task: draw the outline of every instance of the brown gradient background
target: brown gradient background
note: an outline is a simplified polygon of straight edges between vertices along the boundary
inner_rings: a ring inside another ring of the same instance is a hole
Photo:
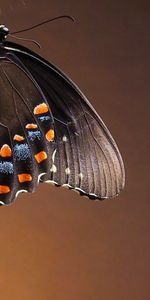
[[[13,206],[0,208],[0,299],[23,300],[102,300],[146,300],[150,299],[149,279],[150,243],[149,231],[150,227],[150,198],[149,194],[150,180],[150,69],[150,3],[141,1],[75,1],[69,0],[65,1],[31,0],[27,1],[1,0],[0,5],[0,11],[1,23],[5,23],[13,31],[33,24],[46,18],[68,13],[75,16],[77,20],[76,24],[64,20],[55,22],[30,32],[26,32],[21,36],[34,38],[41,43],[43,49],[39,50],[29,42],[24,44],[59,66],[77,83],[90,100],[109,128],[118,144],[125,163],[126,173],[126,188],[117,199],[100,202],[93,202],[73,192],[63,189],[59,189],[46,184],[40,185],[35,194],[22,194]]]

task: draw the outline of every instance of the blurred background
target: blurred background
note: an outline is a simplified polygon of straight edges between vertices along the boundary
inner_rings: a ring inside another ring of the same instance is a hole
[[[27,27],[49,18],[64,14],[71,14],[77,19],[75,24],[63,19],[20,35],[26,38],[33,38],[43,45],[41,50],[31,43],[21,42],[27,47],[35,51],[58,66],[73,79],[89,99],[110,130],[117,143],[124,160],[126,172],[126,187],[118,198],[101,202],[95,202],[63,188],[58,188],[45,184],[40,184],[35,194],[21,194],[13,206],[0,208],[0,297],[4,300],[51,300],[127,300],[150,300],[149,278],[150,274],[150,194],[150,82],[150,5],[148,1],[119,1],[98,0],[94,1],[52,0],[0,0],[0,23],[5,25],[13,31]]]

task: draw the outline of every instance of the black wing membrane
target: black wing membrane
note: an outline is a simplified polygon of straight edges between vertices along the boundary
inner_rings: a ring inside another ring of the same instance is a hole
[[[49,127],[52,131],[54,121],[51,113],[49,109],[47,109],[46,116],[48,122],[43,123],[34,112],[35,108],[42,104],[42,107],[48,107],[48,104],[40,88],[21,63],[16,57],[7,55],[7,51],[3,51],[0,56],[0,204],[2,205],[6,204],[7,205],[13,202],[19,192],[33,192],[38,184],[41,175],[49,171],[49,164],[51,164],[52,158],[52,153],[50,153],[49,143],[45,137]]]
[[[49,152],[51,156],[51,162],[49,158],[49,169],[44,175],[40,177],[40,181],[54,183],[60,186],[64,186],[78,190],[81,194],[85,194],[91,198],[95,198],[102,199],[114,197],[120,193],[124,186],[125,178],[123,162],[116,144],[108,130],[92,106],[74,83],[61,71],[53,65],[49,63],[31,51],[23,47],[7,41],[5,48],[7,49],[7,57],[14,62],[20,62],[20,66],[26,70],[36,82],[48,104],[54,120],[54,127],[55,135],[54,142],[49,144]]]

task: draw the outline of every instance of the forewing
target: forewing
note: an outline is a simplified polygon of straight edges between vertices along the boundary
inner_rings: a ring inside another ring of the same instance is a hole
[[[20,48],[7,44],[11,49],[31,74],[40,87],[51,109],[54,120],[54,125],[55,135],[54,146],[52,156],[52,163],[47,173],[41,177],[42,181],[50,182],[76,189],[92,198],[97,198],[101,199],[108,198],[118,195],[124,186],[125,176],[123,163],[119,152],[117,146],[108,130],[91,105],[73,82],[54,66],[44,60],[30,51],[22,47]]]

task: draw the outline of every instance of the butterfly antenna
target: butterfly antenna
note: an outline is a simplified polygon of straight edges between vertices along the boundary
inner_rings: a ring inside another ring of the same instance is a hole
[[[41,48],[41,45],[36,41],[35,40],[26,38],[18,37],[12,34],[9,34],[9,36],[10,36],[17,39],[25,41],[32,42],[40,48]]]
[[[33,29],[43,25],[47,23],[52,22],[52,21],[64,18],[70,19],[71,21],[75,22],[75,20],[72,16],[66,15],[61,15],[63,16],[58,16],[54,18],[46,20],[42,22],[27,28],[25,28],[25,29],[13,32],[11,32],[11,34],[15,34],[25,32]]]

